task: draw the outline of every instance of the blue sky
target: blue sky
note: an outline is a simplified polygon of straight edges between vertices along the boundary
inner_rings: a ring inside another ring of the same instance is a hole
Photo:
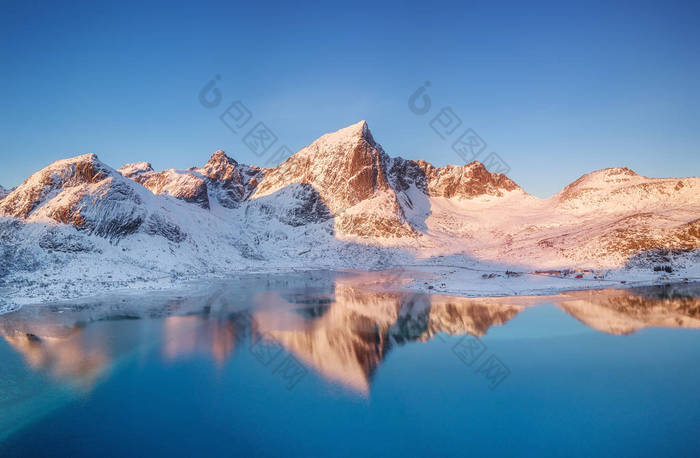
[[[410,3],[314,2],[132,3],[71,2],[72,7],[50,2],[3,2],[0,16],[2,109],[0,115],[0,185],[16,186],[33,172],[59,158],[93,151],[111,166],[147,159],[158,169],[203,165],[214,150],[222,149],[243,163],[264,164],[271,153],[258,158],[241,140],[245,133],[233,134],[217,117],[235,100],[241,100],[252,114],[251,123],[264,122],[279,138],[273,149],[283,144],[295,151],[323,134],[366,118],[376,138],[390,155],[427,160],[439,166],[464,162],[451,148],[451,141],[465,128],[473,128],[489,146],[482,156],[494,151],[510,165],[509,176],[534,195],[546,197],[586,172],[604,167],[627,166],[647,176],[700,176],[700,2],[426,2]],[[463,122],[453,137],[442,140],[429,126],[429,121],[448,105]],[[432,111],[419,116],[408,109],[408,97],[427,80]],[[222,103],[213,109],[200,105],[199,90],[218,73]]]

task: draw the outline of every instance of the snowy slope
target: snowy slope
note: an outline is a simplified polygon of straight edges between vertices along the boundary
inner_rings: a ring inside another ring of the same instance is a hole
[[[451,265],[484,271],[564,269],[646,269],[653,279],[661,276],[650,268],[673,263],[672,276],[694,276],[700,244],[700,178],[646,178],[624,168],[599,170],[580,178],[547,200],[529,195],[505,175],[489,173],[480,162],[439,168],[425,162],[388,157],[363,121],[318,139],[278,166],[269,170],[240,164],[219,150],[202,167],[156,172],[148,162],[131,163],[115,171],[92,154],[57,161],[28,178],[0,202],[0,287],[11,288],[6,296],[19,303],[135,284],[165,286],[184,279],[251,269],[260,271],[295,268],[378,268],[400,265],[444,267]],[[479,277],[457,272],[440,274],[443,281],[461,286]],[[526,283],[524,277],[509,286],[514,292],[526,290],[539,280]],[[491,294],[501,287],[493,282],[477,289]],[[545,288],[556,288],[548,279]]]
[[[34,174],[0,202],[0,216],[19,218],[25,222],[68,224],[87,233],[111,239],[128,236],[143,228],[150,227],[158,217],[152,210],[155,206],[153,202],[154,196],[149,192],[131,181],[124,178],[114,170],[99,161],[96,155],[89,154],[56,162]]]
[[[250,199],[255,199],[275,192],[293,183],[304,183],[314,187],[329,210],[335,217],[335,230],[338,237],[351,236],[386,238],[412,236],[412,228],[406,222],[401,208],[387,178],[387,169],[389,158],[374,140],[365,120],[335,132],[325,135],[295,154],[276,168],[269,171],[260,183]]]
[[[237,208],[256,186],[263,173],[260,168],[238,164],[234,159],[227,157],[224,151],[220,150],[215,152],[207,163],[201,168],[193,167],[187,170],[178,170],[172,169],[156,173],[149,162],[139,162],[123,166],[118,170],[122,175],[141,184],[155,194],[166,194],[190,203],[194,203],[206,209],[210,208],[210,198],[214,199],[221,205],[228,208]]]

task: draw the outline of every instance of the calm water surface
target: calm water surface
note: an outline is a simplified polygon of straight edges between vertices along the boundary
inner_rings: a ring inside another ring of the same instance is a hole
[[[185,294],[164,293],[106,298],[23,309],[0,317],[0,456],[466,456],[697,456],[700,446],[700,287],[696,284],[626,290],[574,292],[545,297],[471,299],[382,290],[387,285],[401,282],[396,273],[341,273],[317,272],[282,276],[254,276],[200,286]]]

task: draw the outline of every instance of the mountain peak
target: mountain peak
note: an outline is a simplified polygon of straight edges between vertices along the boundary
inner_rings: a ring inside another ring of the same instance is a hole
[[[349,135],[356,136],[362,136],[369,132],[369,128],[367,123],[364,119],[358,122],[350,125],[335,132],[338,133],[343,132]]]
[[[82,180],[93,183],[99,181],[114,172],[112,168],[101,162],[96,154],[92,153],[88,153],[65,159],[55,161],[48,166],[33,175],[28,180],[34,177],[56,174],[60,175],[62,179],[67,179],[72,182],[78,182]],[[55,180],[60,178],[53,177]]]
[[[630,169],[625,167],[620,167],[616,168],[607,168],[594,171],[583,175],[563,189],[560,193],[564,198],[569,198],[576,193],[575,190],[583,188],[606,188],[627,182],[640,176]]]
[[[124,176],[129,178],[135,175],[146,173],[154,171],[150,162],[141,161],[143,162],[138,162],[126,164],[117,170]]]
[[[98,156],[94,153],[85,153],[87,154],[78,155],[68,159],[67,160],[75,162],[86,161],[99,161],[99,160]]]
[[[93,164],[97,164],[104,165],[99,159],[97,155],[93,153],[89,153],[58,160],[53,162],[45,168],[59,168],[72,165],[89,163]]]
[[[209,160],[200,170],[201,173],[207,177],[219,180],[230,180],[234,176],[240,174],[237,170],[238,162],[226,155],[226,153],[222,150],[216,150],[211,156]]]
[[[313,186],[319,193],[322,200],[332,213],[339,214],[365,200],[370,199],[389,189],[385,168],[389,159],[378,144],[374,141],[367,124],[364,120],[333,132],[323,135],[308,146],[304,147],[275,169],[270,171],[255,191],[254,198],[268,195],[294,183],[301,183]],[[393,211],[399,205],[392,201],[385,206]]]
[[[594,171],[588,174],[590,176],[596,175],[608,177],[623,176],[638,176],[638,174],[631,169],[626,167],[614,167],[610,168],[606,168]]]
[[[121,176],[112,168],[99,161],[97,155],[90,153],[56,161],[27,178],[13,193],[4,199],[0,205],[0,215],[25,218],[42,204],[51,199],[58,193],[72,188],[80,190],[73,193],[73,197],[81,192],[86,193],[86,186],[98,184],[115,175]],[[66,199],[61,205],[70,205],[69,199]],[[62,216],[53,219],[61,221]]]
[[[367,142],[371,147],[378,147],[365,120],[359,122],[333,132],[325,134],[311,144],[324,149],[329,147],[338,146],[344,146],[348,147],[353,146],[363,141]]]
[[[406,190],[408,182],[405,178],[397,177],[396,172],[412,178],[420,189],[429,196],[450,198],[454,197],[469,198],[485,195],[501,197],[506,192],[518,190],[524,192],[517,184],[501,173],[489,172],[482,162],[475,161],[462,165],[449,165],[439,168],[423,160],[415,161],[407,161],[399,158],[394,160],[392,168],[395,183],[397,183],[400,190]],[[410,164],[415,164],[416,169]]]
[[[214,163],[225,162],[229,164],[235,165],[238,162],[228,156],[227,156],[224,150],[216,150],[211,156],[208,162],[209,163]]]

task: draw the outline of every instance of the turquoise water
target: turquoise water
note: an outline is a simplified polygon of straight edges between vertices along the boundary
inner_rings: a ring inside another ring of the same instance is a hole
[[[308,273],[291,276],[247,277],[193,289],[190,294],[115,297],[24,309],[0,317],[0,456],[454,456],[696,456],[700,446],[700,304],[697,285],[620,291],[576,292],[540,298],[468,299],[374,290],[383,273],[361,274]]]

